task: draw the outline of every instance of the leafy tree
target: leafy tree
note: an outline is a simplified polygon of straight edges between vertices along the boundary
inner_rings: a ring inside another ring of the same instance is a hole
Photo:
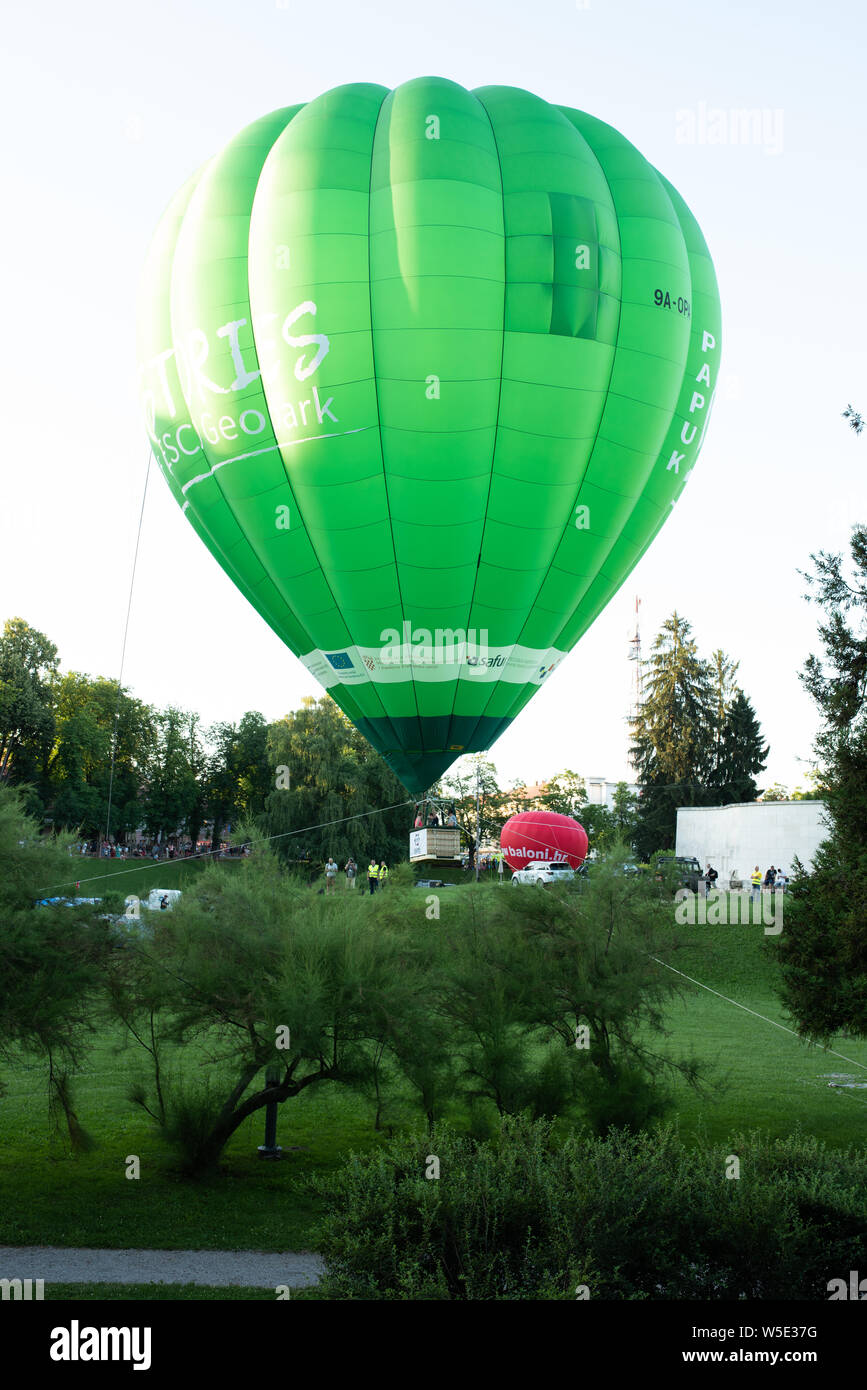
[[[790,793],[785,785],[778,783],[774,783],[762,793],[760,800],[764,802],[781,802],[790,800]]]
[[[805,1037],[829,1039],[842,1030],[861,1036],[867,1035],[867,526],[857,525],[851,535],[851,569],[841,555],[822,552],[812,556],[815,572],[805,575],[809,588],[807,598],[824,610],[818,631],[825,652],[809,657],[800,679],[822,713],[822,727],[815,744],[831,832],[817,853],[811,872],[798,874],[787,900],[786,929],[777,942],[782,966],[784,1000]]]
[[[618,839],[630,847],[637,828],[639,801],[639,795],[622,781],[617,783],[614,791],[612,812],[615,832]]]
[[[442,783],[442,794],[455,803],[457,820],[474,842],[476,831],[476,800],[478,787],[478,805],[481,842],[498,839],[501,828],[507,817],[504,806],[507,797],[500,787],[496,766],[482,753],[464,756],[446,775]]]
[[[606,854],[610,848],[619,838],[615,816],[604,804],[586,803],[576,809],[574,816],[587,832],[590,850]]]
[[[658,894],[651,880],[616,872],[628,850],[621,844],[598,863],[579,890],[503,893],[493,888],[473,889],[451,906],[438,931],[440,976],[431,993],[436,1015],[447,1020],[459,1084],[473,1103],[485,1102],[502,1114],[556,1115],[580,1107],[600,1133],[615,1125],[646,1123],[666,1107],[663,1073],[678,1074],[694,1086],[704,1084],[694,1061],[663,1056],[653,1039],[664,1032],[664,1004],[678,988],[677,977],[658,962],[668,948]]]
[[[205,755],[199,732],[199,716],[172,707],[153,715],[156,737],[147,768],[147,786],[143,801],[144,820],[148,830],[155,835],[170,836],[183,827],[195,845],[204,816],[205,793],[204,788]]]
[[[546,810],[578,819],[579,810],[587,805],[586,786],[584,779],[571,770],[567,769],[551,778],[546,785],[545,790],[540,799],[541,806]]]
[[[223,723],[215,725],[208,733],[214,749],[207,763],[206,781],[207,809],[213,823],[212,838],[215,844],[219,844],[221,832],[226,826],[244,819],[254,819],[263,812],[267,798],[275,786],[268,745],[269,727],[261,712],[246,712],[238,725]]]
[[[378,902],[358,895],[327,898],[295,886],[272,851],[259,848],[231,874],[211,864],[173,912],[160,919],[152,944],[139,945],[137,969],[117,975],[113,998],[116,1015],[154,1058],[149,1022],[155,1008],[159,1015],[157,1037],[188,1045],[206,1034],[210,1046],[205,1062],[211,1078],[205,1087],[188,1090],[161,1077],[159,1097],[139,1088],[133,1099],[144,1105],[183,1152],[187,1169],[198,1174],[214,1167],[227,1141],[244,1121],[272,1101],[281,1104],[329,1081],[359,1085],[371,1076],[378,1052],[414,1035],[416,1050],[427,1046],[423,1023],[426,977],[416,964],[405,920],[382,932],[375,914]]]
[[[49,750],[54,728],[52,705],[52,685],[58,666],[57,649],[44,634],[32,628],[21,617],[6,620],[0,642],[0,778],[16,784],[34,781],[39,777]]]
[[[301,709],[272,724],[267,731],[271,786],[261,823],[265,834],[279,836],[280,853],[293,860],[307,852],[325,859],[330,853],[340,863],[351,853],[360,865],[367,856],[385,857],[389,864],[406,858],[410,820],[407,792],[391,770],[327,695],[318,700],[305,698]]]
[[[151,709],[125,691],[118,693],[117,682],[71,672],[59,677],[55,685],[55,736],[48,768],[52,801],[51,807],[55,824],[79,828],[89,837],[105,834],[110,781],[112,794],[110,833],[121,839],[142,822],[139,798],[155,728]],[[114,776],[111,780],[113,738],[115,742]]]

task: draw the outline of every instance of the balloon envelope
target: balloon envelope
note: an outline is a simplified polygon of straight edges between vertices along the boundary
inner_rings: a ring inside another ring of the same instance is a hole
[[[506,822],[501,832],[500,843],[506,861],[513,870],[523,867],[532,860],[567,861],[575,870],[584,862],[588,849],[588,837],[583,827],[572,818],[558,813],[542,811],[532,811],[515,815]]]
[[[425,790],[461,753],[490,748],[609,601],[669,515],[697,458],[720,367],[720,311],[714,272],[701,232],[679,194],[621,134],[592,116],[507,86],[468,90],[442,78],[420,78],[396,89],[354,83],[271,113],[245,129],[183,185],[160,222],[144,269],[139,320],[140,379],[148,433],[161,470],[187,519],[237,586],[413,791]]]

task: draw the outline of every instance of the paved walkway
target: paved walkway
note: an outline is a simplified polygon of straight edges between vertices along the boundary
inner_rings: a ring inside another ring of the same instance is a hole
[[[120,1284],[167,1283],[274,1288],[281,1284],[296,1288],[316,1284],[325,1267],[321,1258],[312,1252],[284,1252],[190,1250],[87,1249],[43,1246],[0,1246],[0,1278],[42,1279],[47,1283],[107,1283]]]

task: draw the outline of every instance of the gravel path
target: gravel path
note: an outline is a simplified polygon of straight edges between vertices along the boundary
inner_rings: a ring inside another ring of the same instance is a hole
[[[188,1283],[211,1286],[276,1287],[281,1284],[297,1288],[316,1284],[324,1266],[320,1257],[312,1252],[195,1251],[121,1249],[89,1249],[41,1246],[0,1246],[0,1278],[42,1279],[47,1283]]]

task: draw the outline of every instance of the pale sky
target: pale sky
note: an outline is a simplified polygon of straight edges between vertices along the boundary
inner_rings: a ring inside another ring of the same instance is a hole
[[[679,0],[535,0],[534,4],[325,0],[306,8],[293,1],[153,0],[148,4],[20,2],[4,16],[3,124],[7,150],[4,184],[3,483],[0,493],[0,618],[19,615],[57,642],[64,668],[116,677],[148,449],[135,390],[135,295],[145,250],[163,208],[188,175],[252,119],[349,81],[394,85],[424,73],[448,77],[468,87],[508,83],[592,113],[621,130],[682,193],[704,230],[720,283],[723,319],[722,376],[702,455],[674,514],[622,590],[490,753],[504,780],[537,781],[565,767],[614,780],[628,776],[626,723],[631,675],[627,654],[635,594],[640,596],[644,648],[675,606],[689,619],[704,653],[720,645],[734,658],[772,749],[765,782],[798,783],[807,768],[817,720],[796,676],[816,642],[816,613],[801,599],[811,550],[846,548],[850,526],[864,517],[867,435],[857,439],[839,415],[849,401],[867,411],[867,350],[864,343],[867,113],[864,10],[854,1],[711,5]],[[321,689],[234,588],[186,522],[155,467],[151,470],[123,681],[144,701],[196,709],[207,722],[236,719],[249,708],[275,719]],[[743,144],[735,110],[759,112],[754,140]]]

